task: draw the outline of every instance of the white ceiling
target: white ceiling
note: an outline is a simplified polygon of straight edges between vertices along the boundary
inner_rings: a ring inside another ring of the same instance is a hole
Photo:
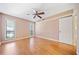
[[[45,11],[45,15],[43,15],[44,18],[48,17],[60,12],[70,9],[72,9],[75,4],[61,3],[0,3],[0,12],[1,12],[11,15],[16,16],[21,18],[26,19],[33,21],[36,21],[40,19],[38,17],[34,19],[33,20],[33,15],[25,15],[28,14],[33,14],[32,8],[33,9]]]

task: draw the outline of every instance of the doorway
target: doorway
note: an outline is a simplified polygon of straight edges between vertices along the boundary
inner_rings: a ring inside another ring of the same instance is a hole
[[[73,31],[72,22],[73,18],[72,20],[72,15],[69,16],[60,18],[59,21],[59,41],[67,44],[71,44],[72,45],[73,40],[72,36],[73,38]]]

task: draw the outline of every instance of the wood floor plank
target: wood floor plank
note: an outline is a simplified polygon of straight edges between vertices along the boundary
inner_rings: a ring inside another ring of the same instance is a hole
[[[34,37],[32,38],[25,39],[21,40],[18,40],[14,42],[3,44],[0,48],[0,55],[76,55],[76,50],[74,46],[70,45],[69,45],[55,41],[52,41],[40,38]]]

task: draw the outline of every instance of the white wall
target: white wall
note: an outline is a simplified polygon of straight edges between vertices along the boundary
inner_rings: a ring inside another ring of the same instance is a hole
[[[76,40],[77,52],[78,56],[79,54],[79,4],[77,4],[73,7],[76,7],[74,8],[74,12],[76,23],[75,29],[75,33],[77,40]]]
[[[59,32],[58,27],[58,20],[54,20],[53,18],[49,19],[44,20],[46,21],[41,21],[36,23],[36,35],[44,38],[51,39],[58,39],[58,30]],[[44,17],[46,18],[60,13],[65,11],[73,9],[75,4],[61,3],[63,4],[58,3],[52,4],[54,3],[49,4],[51,3],[47,3],[42,6],[43,8],[41,9],[45,11],[45,16]],[[63,13],[63,15],[64,15],[64,14]]]
[[[77,53],[79,56],[79,6],[76,6],[76,10],[77,22]]]
[[[5,39],[6,29],[6,20],[11,20],[15,21],[16,26],[15,27],[15,39],[19,39],[28,38],[29,36],[29,27],[30,21],[29,21],[15,17],[4,14],[2,16],[2,39],[4,40]]]
[[[2,23],[1,25],[2,19],[1,13],[0,15],[0,42],[1,40],[2,31],[1,33],[2,30],[1,27]]]
[[[77,45],[77,52],[79,55],[79,14],[78,16],[78,20],[77,18],[78,22],[78,30],[77,28],[78,34]]]
[[[43,21],[37,22],[36,23],[36,35],[39,37],[48,39],[52,40],[53,39],[58,40],[58,20],[56,19],[51,18]]]
[[[36,22],[36,35],[40,37],[52,40],[55,39],[53,40],[58,40],[59,38],[59,17],[67,16],[72,14],[72,10],[69,10],[65,11],[61,13],[59,13],[53,16],[49,17],[43,21],[40,21]]]
[[[0,13],[0,45],[1,45],[2,33],[2,27],[1,29],[2,26],[2,22],[1,24],[2,20],[2,17]]]

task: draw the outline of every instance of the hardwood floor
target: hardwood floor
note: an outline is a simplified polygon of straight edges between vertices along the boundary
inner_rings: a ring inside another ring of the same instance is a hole
[[[74,46],[69,45],[62,43],[54,41],[47,40],[35,37],[35,38],[24,39],[22,40],[18,40],[14,42],[3,44],[0,48],[0,54],[3,55],[75,55],[76,54],[76,50]]]

